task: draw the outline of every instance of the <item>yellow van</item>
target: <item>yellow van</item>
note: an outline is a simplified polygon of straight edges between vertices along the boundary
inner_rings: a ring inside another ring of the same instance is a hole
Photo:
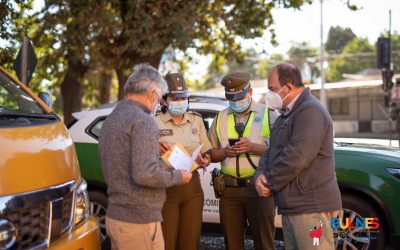
[[[7,73],[4,69],[0,67],[0,249],[66,249],[70,250],[81,249],[100,249],[100,235],[98,221],[93,217],[89,215],[89,207],[86,183],[81,177],[73,142],[60,118],[40,99],[32,93],[30,89]],[[46,100],[46,94],[42,100]]]

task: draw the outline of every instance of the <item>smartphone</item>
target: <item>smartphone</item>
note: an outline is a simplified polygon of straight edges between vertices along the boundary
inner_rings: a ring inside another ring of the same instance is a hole
[[[241,139],[238,138],[228,138],[229,144],[231,146],[232,146]]]

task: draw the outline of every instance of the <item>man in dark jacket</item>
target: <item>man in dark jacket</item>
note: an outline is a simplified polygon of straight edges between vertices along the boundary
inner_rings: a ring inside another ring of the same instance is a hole
[[[268,80],[268,87],[267,100],[270,108],[281,110],[282,114],[276,121],[271,131],[270,144],[269,150],[264,153],[260,160],[258,169],[254,176],[256,188],[260,196],[267,197],[273,193],[278,209],[278,213],[282,214],[283,229],[285,242],[285,249],[334,249],[333,233],[330,227],[330,218],[337,217],[340,213],[342,205],[340,192],[338,186],[335,173],[332,120],[328,112],[303,84],[299,70],[290,64],[284,63],[276,66],[270,73]],[[322,236],[318,246],[313,246],[313,239],[309,237],[309,231],[322,223]]]

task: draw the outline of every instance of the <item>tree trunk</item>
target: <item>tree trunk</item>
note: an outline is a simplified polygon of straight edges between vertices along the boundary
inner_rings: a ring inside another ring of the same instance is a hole
[[[64,79],[61,85],[61,91],[63,106],[64,119],[64,123],[67,124],[72,120],[72,113],[76,112],[81,110],[82,102],[82,87],[83,77],[88,69],[83,64],[78,61],[72,60],[68,60],[68,69]]]
[[[132,72],[132,68],[136,65],[140,63],[149,63],[149,64],[157,69],[160,63],[162,54],[163,54],[164,50],[162,50],[152,55],[146,56],[141,56],[132,53],[124,55],[125,58],[134,58],[130,63],[129,65],[117,65],[115,68],[116,73],[118,78],[118,87],[119,85],[118,94],[118,98],[119,100],[123,99],[125,95],[124,91],[124,87],[129,76]]]
[[[109,103],[110,101],[110,96],[112,77],[112,73],[110,70],[104,69],[100,72],[99,81],[99,95],[98,99],[99,103],[104,104]]]
[[[127,74],[125,69],[121,68],[116,68],[115,70],[117,75],[118,81],[118,100],[119,100],[123,99],[125,94],[124,93],[124,86],[128,78],[128,74]]]

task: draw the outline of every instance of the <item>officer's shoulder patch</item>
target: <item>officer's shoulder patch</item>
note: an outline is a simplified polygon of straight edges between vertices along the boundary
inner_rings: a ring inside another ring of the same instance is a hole
[[[202,115],[201,114],[194,111],[189,111],[189,113],[197,116],[202,117]]]

